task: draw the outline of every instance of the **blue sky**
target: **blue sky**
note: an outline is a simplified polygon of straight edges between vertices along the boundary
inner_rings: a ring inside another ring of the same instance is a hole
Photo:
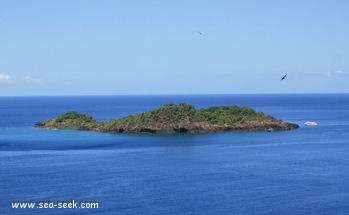
[[[146,0],[105,1],[72,0],[38,1],[0,0],[0,96],[25,95],[109,95],[132,94],[193,94],[278,93],[349,93],[349,1],[343,0],[308,0],[262,1],[242,0],[238,1],[228,0],[178,0],[174,1]],[[279,79],[285,74],[289,74],[283,82]]]

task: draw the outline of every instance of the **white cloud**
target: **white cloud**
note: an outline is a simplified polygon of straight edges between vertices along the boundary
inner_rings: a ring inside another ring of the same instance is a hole
[[[340,70],[336,70],[338,71],[330,72],[326,72],[324,73],[326,77],[336,77],[344,74],[346,73]]]
[[[23,78],[25,82],[30,83],[40,84],[42,81],[40,79],[34,78],[28,75]]]
[[[8,84],[12,83],[12,77],[9,75],[4,73],[0,73],[0,83],[3,83]]]

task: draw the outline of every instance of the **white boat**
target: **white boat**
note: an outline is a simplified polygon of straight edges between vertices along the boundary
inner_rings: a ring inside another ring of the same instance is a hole
[[[308,121],[304,123],[306,126],[316,126],[319,124],[317,122],[309,121]]]

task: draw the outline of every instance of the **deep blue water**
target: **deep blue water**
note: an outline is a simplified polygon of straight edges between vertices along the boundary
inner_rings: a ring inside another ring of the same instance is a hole
[[[349,94],[324,94],[300,95],[233,95],[167,96],[97,96],[75,97],[0,97],[0,214],[81,214],[199,214],[349,214]],[[170,102],[188,102],[199,108],[217,105],[233,105],[248,106],[286,121],[300,124],[301,128],[297,130],[278,132],[233,132],[191,135],[142,135],[106,134],[68,130],[48,130],[31,127],[36,122],[56,116],[66,111],[75,110],[89,114],[100,120],[107,120],[153,109]],[[78,201],[92,200],[98,202],[99,209],[11,209],[10,201],[59,201],[72,199]],[[315,121],[320,124],[316,127],[303,127],[304,121]]]

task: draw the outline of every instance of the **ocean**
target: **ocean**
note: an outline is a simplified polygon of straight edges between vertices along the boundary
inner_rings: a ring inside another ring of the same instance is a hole
[[[195,214],[199,215],[226,214],[349,214],[349,94],[265,94],[260,95],[189,95],[125,96],[15,97],[0,97],[0,214],[152,214]],[[228,105],[248,106],[282,120],[299,124],[300,129],[289,131],[263,132],[227,132],[203,134],[114,134],[69,130],[49,130],[33,127],[34,123],[56,116],[70,110],[74,110],[88,114],[99,120],[107,120],[154,109],[168,103],[178,103],[187,102],[198,108],[213,106]],[[14,208],[17,203],[36,203],[33,208]],[[77,204],[77,208],[59,208],[64,203]],[[304,126],[305,121],[316,121],[319,125],[312,127]]]

